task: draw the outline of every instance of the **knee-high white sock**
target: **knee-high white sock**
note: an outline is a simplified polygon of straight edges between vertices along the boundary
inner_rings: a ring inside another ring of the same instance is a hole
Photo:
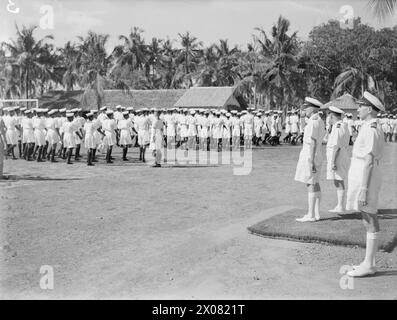
[[[375,260],[377,249],[377,233],[373,233],[367,232],[366,249],[366,255],[363,263],[369,267],[374,267],[375,265]]]
[[[314,218],[315,216],[315,210],[314,212],[315,203],[316,199],[315,194],[314,192],[308,192],[308,213],[309,217]]]
[[[341,189],[337,189],[337,197],[338,201],[337,206],[339,208],[343,208],[344,210],[344,196],[345,190]]]
[[[315,202],[314,209],[315,217],[319,219],[320,217],[320,204],[321,196],[321,192],[316,192],[314,193],[315,197]]]

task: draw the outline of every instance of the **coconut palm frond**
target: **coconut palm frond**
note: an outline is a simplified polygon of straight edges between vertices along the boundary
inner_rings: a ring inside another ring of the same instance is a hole
[[[397,5],[397,0],[371,0],[369,1],[369,5],[371,8],[373,13],[378,19],[383,20],[387,17],[393,15],[396,9]]]

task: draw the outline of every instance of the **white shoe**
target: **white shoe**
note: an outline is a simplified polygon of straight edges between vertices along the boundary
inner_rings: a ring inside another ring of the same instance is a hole
[[[376,269],[375,267],[368,267],[362,264],[361,264],[357,266],[353,266],[353,270],[347,272],[347,275],[351,277],[364,277],[366,276],[375,274],[377,270]]]
[[[315,219],[314,217],[315,221],[317,221],[321,220],[321,219],[319,214],[315,214]]]
[[[301,218],[297,218],[296,221],[301,222],[314,222],[317,220],[314,218],[312,218],[308,215],[306,215]]]
[[[341,207],[336,206],[334,209],[327,210],[329,211],[327,212],[334,213],[345,213],[345,210]]]

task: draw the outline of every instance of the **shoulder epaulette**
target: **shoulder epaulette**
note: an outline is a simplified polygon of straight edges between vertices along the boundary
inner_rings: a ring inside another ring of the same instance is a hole
[[[377,126],[377,122],[373,122],[372,124],[371,122],[371,128],[375,128],[376,130]]]

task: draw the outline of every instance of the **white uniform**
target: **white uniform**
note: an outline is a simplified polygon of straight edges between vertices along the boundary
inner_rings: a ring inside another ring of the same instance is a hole
[[[313,184],[318,183],[320,179],[321,167],[323,159],[322,148],[322,141],[325,134],[325,126],[323,121],[318,114],[313,114],[309,119],[304,131],[303,145],[300,153],[295,176],[295,180],[301,182],[308,184]],[[311,157],[312,151],[314,147],[314,142],[312,138],[316,140],[317,145],[316,152],[314,156],[314,163],[316,167],[316,173],[312,173]]]
[[[78,129],[78,125],[77,123],[73,121],[71,123],[70,121],[66,121],[65,123],[64,121],[62,128],[64,136],[63,138],[63,142],[64,148],[75,148],[76,146],[75,137],[75,133]]]
[[[143,147],[150,143],[150,131],[149,133],[150,127],[150,121],[148,117],[144,116],[138,116],[135,123],[136,125],[136,129],[138,133],[138,144],[142,147]]]
[[[80,131],[83,129],[84,123],[85,121],[83,117],[78,117],[74,119],[74,121],[76,124],[78,129],[76,131],[82,132]],[[75,136],[75,140],[76,144],[81,144],[82,141],[79,136],[75,133],[74,136]]]
[[[99,132],[98,131],[99,127],[100,129],[102,125],[100,120],[98,119],[94,119],[93,122],[93,133],[95,148],[97,148],[102,142],[103,135]]]
[[[203,119],[202,117],[201,123],[200,138],[205,139],[207,139],[210,135],[210,121],[209,117],[204,117]]]
[[[7,117],[4,117],[4,123],[7,130],[6,131],[6,140],[7,144],[12,145],[16,145],[18,142],[18,133],[16,127],[17,124],[18,126],[17,117],[15,116],[11,116]]]
[[[244,137],[245,139],[250,138],[252,138],[253,132],[253,124],[254,118],[252,114],[246,114],[246,115],[242,117],[242,119],[244,126]]]
[[[187,136],[189,137],[193,137],[197,136],[197,127],[196,129],[197,124],[197,120],[194,116],[190,115],[188,116],[187,117],[186,122],[188,126]]]
[[[224,127],[225,125],[223,132],[223,139],[225,139],[227,140],[231,138],[231,122],[230,118],[226,118],[222,121],[224,122]]]
[[[347,199],[346,208],[348,210],[361,211],[374,214],[377,213],[378,205],[378,197],[382,181],[380,161],[382,159],[384,146],[384,134],[380,124],[376,118],[363,123],[360,130],[353,147],[351,163],[348,175]],[[374,166],[371,173],[367,196],[367,205],[363,207],[359,204],[358,199],[362,185],[363,173],[364,172],[365,158],[370,152],[374,157]]]
[[[60,137],[56,129],[59,129],[59,123],[58,119],[54,118],[47,118],[46,121],[46,126],[47,132],[46,137],[46,141],[48,141],[49,145],[51,145],[56,144],[60,142]]]
[[[350,136],[348,131],[347,124],[342,122],[343,121],[338,121],[333,125],[332,130],[328,138],[327,145],[327,180],[346,180],[350,161],[349,162],[348,149]],[[332,157],[334,153],[339,148],[340,150],[335,163],[337,169],[334,172],[332,169]]]
[[[117,126],[116,125],[116,121],[113,119],[108,119],[105,119],[102,124],[102,127],[105,132],[105,136],[103,140],[104,147],[105,146],[112,146],[116,144],[117,143],[116,134],[115,129],[116,131]]]
[[[180,131],[180,135],[182,139],[188,137],[188,129],[187,116],[181,114],[178,119],[179,121]]]
[[[24,143],[35,143],[34,130],[33,126],[33,122],[32,118],[27,118],[27,117],[22,120],[22,128],[23,132],[22,141]]]
[[[154,119],[152,123],[153,123],[151,128],[151,142],[152,142],[149,147],[150,150],[158,150],[162,149],[163,145],[163,134],[164,124],[162,120],[160,119]]]
[[[234,116],[231,121],[232,129],[232,136],[235,137],[240,137],[241,133],[241,121],[239,117]]]
[[[255,135],[256,137],[260,137],[261,135],[261,131],[263,123],[261,118],[256,116],[254,118],[254,129]]]
[[[291,131],[291,116],[289,115],[287,115],[285,121],[285,131],[288,135]]]
[[[166,126],[167,126],[166,131],[166,135],[169,137],[175,137],[176,135],[176,126],[177,124],[176,115],[172,114],[170,115],[169,115],[165,118]]]
[[[34,117],[33,120],[34,133],[35,141],[36,146],[44,146],[45,144],[46,131],[45,130],[45,118],[43,117]]]
[[[127,146],[132,145],[131,130],[131,129],[133,126],[133,124],[130,119],[123,119],[118,121],[118,129],[120,129],[120,139],[119,144],[125,146]]]
[[[297,115],[294,114],[290,116],[291,128],[291,133],[296,134],[299,132],[299,119],[298,115]]]

